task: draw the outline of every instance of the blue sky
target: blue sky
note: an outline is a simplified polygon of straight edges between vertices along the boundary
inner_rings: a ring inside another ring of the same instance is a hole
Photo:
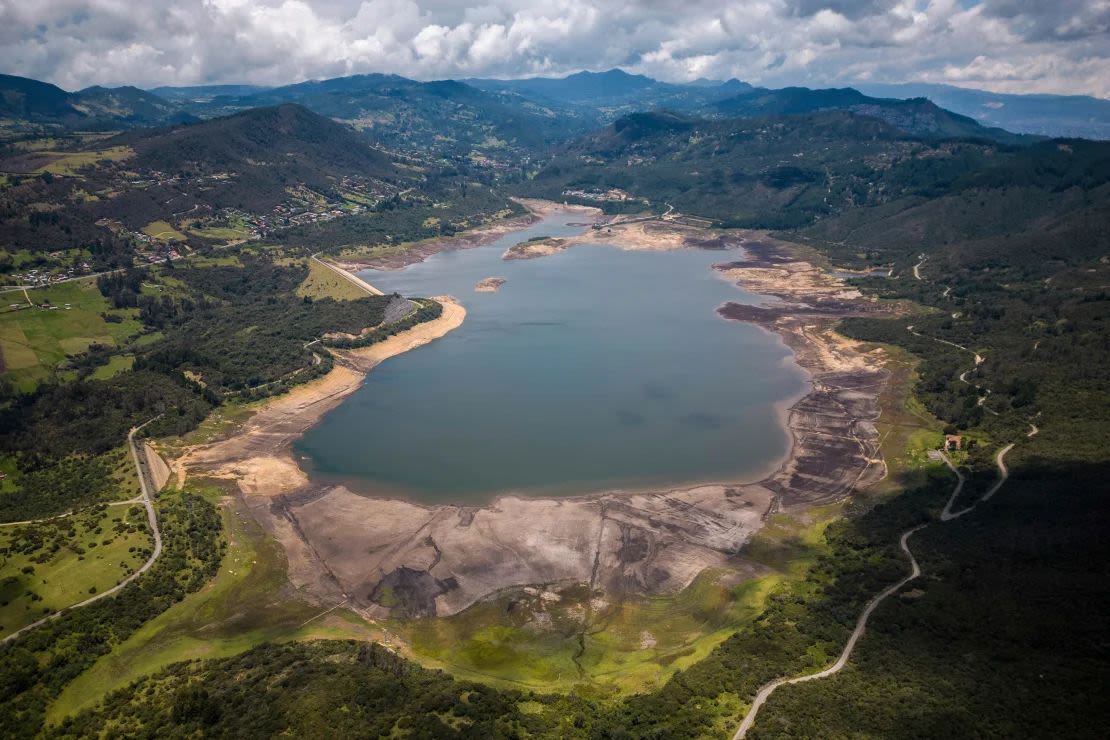
[[[272,84],[357,73],[388,72],[423,79],[475,76],[559,75],[584,69],[602,70],[617,66],[667,80],[734,77],[758,84],[823,86],[873,82],[937,82],[1009,92],[1082,93],[1110,97],[1110,0],[738,0],[731,2],[699,0],[485,0],[481,2],[375,0],[0,0],[0,57],[5,72],[49,80],[70,90],[92,84],[144,86],[233,82]]]

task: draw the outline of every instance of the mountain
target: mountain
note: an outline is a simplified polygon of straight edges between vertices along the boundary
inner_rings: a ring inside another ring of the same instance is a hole
[[[420,82],[393,75],[369,74],[306,82],[234,96],[221,96],[184,103],[186,109],[202,117],[224,115],[248,108],[294,102],[321,114],[350,124],[384,147],[431,152],[444,156],[469,157],[472,152],[500,162],[521,155],[528,156],[551,142],[581,133],[597,125],[592,117],[564,107],[540,104],[510,93],[489,93],[455,80]]]
[[[1078,137],[1103,140],[1110,139],[1110,100],[1082,95],[1022,94],[1003,94],[980,90],[928,83],[886,84],[859,84],[859,89],[868,94],[889,97],[926,97],[940,106],[975,119],[984,125],[1000,127],[1012,131],[1058,137]]]
[[[12,119],[59,125],[69,128],[99,129],[159,125],[192,120],[192,116],[182,111],[175,105],[153,94],[134,87],[105,88],[100,86],[87,88],[78,92],[68,92],[54,85],[32,79],[9,75],[0,75],[0,116]]]
[[[205,102],[219,96],[242,96],[249,95],[270,89],[266,87],[249,85],[227,84],[223,85],[177,86],[164,86],[151,89],[149,92],[166,100],[178,102]]]
[[[378,176],[396,174],[387,157],[369,146],[366,141],[348,127],[294,104],[284,104],[279,106],[255,108],[230,116],[175,127],[135,131],[120,135],[108,143],[131,146],[135,151],[135,163],[149,168],[170,171],[184,168],[224,171],[241,167],[260,167],[308,166],[321,171]]]
[[[655,89],[664,84],[645,76],[629,74],[619,69],[614,69],[604,72],[580,72],[561,78],[538,77],[515,80],[478,79],[466,81],[482,89],[510,91],[540,99],[553,100],[578,105],[604,105],[626,100],[632,96],[643,96],[647,91]]]
[[[606,121],[627,112],[660,108],[680,110],[692,110],[729,96],[751,89],[751,85],[735,80],[721,82],[702,80],[689,84],[676,84],[661,82],[643,75],[631,74],[619,69],[613,69],[603,72],[580,72],[561,78],[538,77],[513,80],[481,79],[465,80],[469,84],[487,91],[513,92],[536,100],[595,109],[601,120]]]
[[[906,99],[874,98],[852,88],[812,89],[801,87],[790,87],[776,90],[754,89],[715,103],[710,109],[720,115],[731,117],[754,117],[774,115],[788,115],[833,110],[841,110],[878,119],[910,135],[934,138],[986,138],[1008,144],[1019,144],[1026,138],[1001,129],[984,127],[971,118],[948,111],[923,98]]]
[[[45,253],[68,249],[91,249],[98,264],[130,258],[136,248],[145,257],[183,241],[193,248],[205,248],[215,241],[259,237],[296,228],[295,244],[322,247],[335,245],[425,238],[477,223],[512,206],[491,188],[476,184],[474,171],[460,163],[441,168],[428,161],[399,165],[353,128],[289,102],[183,125],[128,130],[107,138],[93,137],[60,151],[17,152],[2,163],[8,175],[0,217],[0,249]],[[59,166],[74,160],[74,167]]]
[[[195,117],[182,110],[176,105],[152,93],[130,86],[111,88],[93,86],[70,95],[73,107],[92,119],[113,120],[143,126],[184,123],[196,120]]]
[[[966,220],[967,230],[987,235],[1008,232],[1016,221],[1040,218],[1076,225],[1066,213],[1085,214],[1091,224],[1100,207],[1110,213],[1110,143],[1070,140],[1041,141],[1020,147],[1001,147],[985,137],[951,139],[907,136],[904,131],[876,117],[859,115],[847,110],[824,110],[816,112],[754,118],[701,119],[670,113],[644,113],[627,116],[604,129],[559,147],[525,186],[528,194],[560,199],[615,188],[649,199],[657,208],[670,202],[678,210],[715,219],[733,226],[764,228],[802,228],[838,219],[845,230],[861,212],[877,220],[884,208],[906,213],[903,229],[913,226],[911,206],[949,196],[975,202],[954,207],[948,221]],[[877,243],[890,236],[878,231],[873,235]],[[892,241],[907,244],[909,237]]]
[[[29,119],[34,120],[76,118],[82,117],[82,113],[73,107],[70,94],[54,85],[36,80],[10,75],[0,75],[0,116],[7,118]]]
[[[197,202],[217,208],[231,206],[254,212],[264,212],[289,199],[289,189],[302,184],[321,193],[335,193],[344,175],[385,180],[411,180],[413,176],[404,174],[385,155],[371,147],[365,138],[346,126],[292,103],[273,107],[255,108],[233,115],[181,126],[131,131],[109,140],[108,145],[128,146],[135,152],[127,167],[172,174],[183,173],[185,182],[197,183],[198,187],[188,187],[189,197],[178,210]]]

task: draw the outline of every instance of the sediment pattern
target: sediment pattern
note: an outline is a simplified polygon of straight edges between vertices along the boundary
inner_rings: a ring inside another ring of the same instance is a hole
[[[842,282],[789,255],[789,246],[767,240],[741,240],[749,259],[717,266],[721,272],[749,289],[782,299],[771,306],[755,307],[729,303],[719,309],[723,317],[754,322],[781,335],[812,378],[812,390],[786,412],[794,443],[785,463],[765,479],[751,483],[706,485],[660,492],[613,492],[592,496],[554,499],[503,497],[484,507],[432,506],[359,495],[344,487],[311,483],[290,455],[291,442],[356,388],[373,365],[402,348],[378,347],[376,356],[360,351],[345,354],[334,373],[274,401],[233,438],[190,451],[174,463],[180,470],[234,478],[255,518],[285,546],[292,585],[326,603],[345,603],[369,617],[450,615],[503,590],[527,585],[582,583],[610,597],[679,591],[705,568],[718,567],[753,573],[739,552],[770,512],[836,500],[883,474],[874,422],[880,412],[876,399],[886,377],[880,353],[868,353],[831,331],[837,317],[878,310]],[[606,230],[606,237],[634,249],[641,236],[646,249],[737,247],[737,238],[669,224],[641,223]],[[425,341],[458,325],[424,326]]]

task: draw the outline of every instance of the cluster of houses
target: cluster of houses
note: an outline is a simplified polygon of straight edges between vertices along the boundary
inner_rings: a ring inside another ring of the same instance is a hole
[[[201,175],[186,177],[180,174],[170,174],[155,170],[150,170],[142,173],[139,177],[127,180],[128,185],[135,188],[142,189],[155,185],[162,186],[167,186],[183,184],[199,186],[204,185],[209,185],[213,183],[230,179],[234,176],[234,173],[215,173],[208,175]]]
[[[573,197],[590,200],[601,201],[611,201],[622,202],[635,199],[628,193],[620,189],[614,188],[603,190],[568,189],[563,191],[563,197]]]
[[[325,222],[349,215],[359,214],[395,193],[395,189],[384,183],[364,177],[346,176],[341,181],[341,189],[358,198],[340,202],[330,201],[321,195],[301,186],[291,191],[292,197],[287,201],[274,207],[270,214],[255,214],[232,209],[224,209],[220,214],[226,217],[236,218],[249,226],[248,238],[255,239],[266,236],[277,230],[301,225]]]
[[[91,273],[91,266],[86,261],[78,265],[54,271],[49,271],[45,269],[30,269],[24,273],[13,275],[14,279],[21,285],[29,287],[40,287],[45,286]],[[49,256],[57,258],[64,256],[60,253],[56,252]]]

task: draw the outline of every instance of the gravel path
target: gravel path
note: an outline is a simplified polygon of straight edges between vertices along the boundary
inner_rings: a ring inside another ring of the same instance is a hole
[[[733,740],[740,740],[745,737],[753,725],[760,709],[775,690],[784,685],[801,683],[829,677],[841,671],[847,663],[857,643],[864,633],[867,621],[879,604],[921,575],[922,571],[907,543],[913,534],[930,525],[925,523],[904,531],[900,536],[899,545],[910,561],[910,573],[899,581],[883,590],[868,603],[860,615],[852,632],[838,659],[830,666],[819,672],[800,676],[776,679],[763,686],[757,694],[747,714],[733,736]],[[957,482],[940,516],[940,522],[946,522],[963,516],[974,510],[978,504],[991,498],[1008,479],[1008,471],[1003,458],[1015,446],[1011,444],[1001,450],[995,458],[999,471],[999,478],[987,492],[983,494],[977,502],[953,514],[952,508],[964,486],[965,478],[946,456],[941,453],[943,460],[957,476]]]
[[[141,567],[114,587],[76,604],[53,613],[3,638],[0,643],[6,643],[26,632],[44,624],[60,616],[68,611],[89,605],[118,592],[151,568],[163,550],[162,539],[153,502],[152,492],[154,487],[150,482],[150,471],[143,454],[135,441],[135,436],[138,431],[160,417],[156,417],[129,431],[128,442],[134,463],[137,469],[142,493],[139,498],[123,502],[113,502],[113,504],[140,503],[146,508],[150,528],[154,538],[154,548],[150,557]]]

